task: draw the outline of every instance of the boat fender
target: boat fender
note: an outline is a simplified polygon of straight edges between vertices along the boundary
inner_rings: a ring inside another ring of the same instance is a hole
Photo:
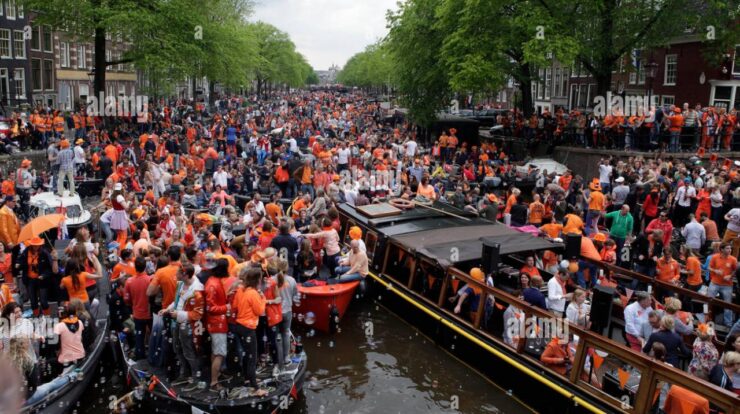
[[[337,332],[337,330],[339,322],[339,313],[337,307],[333,304],[329,313],[329,321],[330,333],[333,334]]]
[[[388,200],[388,204],[396,208],[403,210],[413,209],[415,205],[413,201],[408,200],[400,198],[396,198]]]

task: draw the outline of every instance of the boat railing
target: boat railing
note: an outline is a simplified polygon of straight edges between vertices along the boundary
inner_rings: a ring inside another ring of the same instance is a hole
[[[547,311],[531,306],[526,302],[506,292],[473,279],[467,274],[456,268],[452,267],[446,272],[438,304],[445,312],[493,338],[497,341],[502,340],[490,330],[482,326],[484,310],[489,297],[493,297],[496,302],[512,305],[524,313],[526,322],[532,318],[548,321],[557,321],[554,325],[567,326],[567,333],[577,339],[571,371],[565,379],[592,397],[612,406],[616,410],[625,412],[640,413],[648,412],[658,404],[659,394],[662,402],[667,398],[665,390],[678,387],[688,390],[707,400],[722,412],[729,413],[740,413],[740,397],[703,380],[690,376],[685,372],[632,350],[624,345],[585,329]],[[481,294],[474,320],[458,316],[443,308],[454,280],[470,285],[480,289]],[[604,369],[601,381],[595,381],[594,365],[597,358],[607,359],[610,363],[603,363],[595,370]],[[515,352],[528,358],[535,359],[525,353],[526,340],[518,340]],[[608,394],[604,382],[615,381],[615,388]],[[621,382],[619,377],[629,375],[628,380]],[[554,375],[559,375],[543,364]],[[614,392],[621,393],[618,399]]]
[[[617,275],[625,276],[634,280],[652,287],[652,292],[657,288],[679,294],[682,297],[687,297],[693,300],[710,306],[722,308],[724,310],[730,310],[736,313],[740,313],[740,305],[707,296],[707,295],[679,286],[667,282],[661,281],[643,274],[624,268],[601,261],[597,261],[589,258],[583,258],[581,259],[594,264]]]

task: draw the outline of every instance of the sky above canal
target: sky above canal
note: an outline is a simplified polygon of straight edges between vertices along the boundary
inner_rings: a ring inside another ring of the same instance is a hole
[[[252,19],[267,22],[288,33],[299,51],[316,70],[326,70],[333,64],[342,67],[351,56],[361,51],[368,45],[387,34],[386,21],[386,11],[390,9],[397,10],[396,0],[256,0]]]

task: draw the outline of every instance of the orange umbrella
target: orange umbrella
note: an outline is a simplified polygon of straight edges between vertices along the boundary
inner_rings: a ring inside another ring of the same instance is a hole
[[[20,231],[18,239],[18,243],[21,243],[39,235],[46,231],[59,226],[67,218],[62,214],[50,214],[35,218],[25,225]]]

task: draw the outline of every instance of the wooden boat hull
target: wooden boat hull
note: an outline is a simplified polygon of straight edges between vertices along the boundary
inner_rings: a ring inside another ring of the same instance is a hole
[[[345,313],[360,282],[356,281],[348,283],[342,283],[330,285],[307,287],[299,285],[298,290],[301,296],[300,303],[294,303],[293,310],[294,315],[303,315],[303,317],[297,317],[298,321],[322,332],[329,333],[331,329],[330,319],[332,314],[332,308],[335,308],[340,320]],[[309,325],[306,322],[306,316],[310,311],[314,316],[314,323]]]
[[[376,279],[368,275],[366,297],[382,305],[406,321],[432,340],[437,346],[442,348],[489,379],[504,390],[523,401],[536,412],[545,414],[584,413],[591,412],[575,404],[572,400],[513,367],[510,362],[494,356],[487,348],[491,348],[505,354],[514,361],[540,373],[540,375],[562,385],[566,380],[562,377],[555,377],[542,370],[542,366],[523,359],[514,350],[491,341],[471,327],[458,323],[436,308],[415,297],[415,293],[404,286],[392,283],[392,289],[387,288],[391,280],[381,275]],[[581,397],[596,402],[584,394],[577,394]],[[606,413],[611,411],[608,407],[602,407]],[[575,393],[578,389],[574,388],[570,390]]]

